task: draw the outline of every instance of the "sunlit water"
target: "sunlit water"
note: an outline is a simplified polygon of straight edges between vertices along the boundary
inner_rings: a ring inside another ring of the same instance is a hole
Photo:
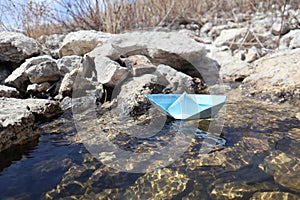
[[[224,125],[221,135],[210,138],[215,145],[203,147],[206,132],[199,132],[194,135],[190,146],[183,155],[174,162],[166,167],[147,173],[131,173],[121,172],[106,166],[89,154],[76,135],[76,130],[70,115],[63,116],[51,123],[42,125],[38,131],[42,134],[39,139],[21,147],[1,154],[0,173],[0,199],[57,199],[61,198],[76,199],[203,199],[247,199],[251,198],[272,199],[282,199],[285,195],[292,199],[300,198],[300,128],[299,121],[295,116],[298,108],[280,105],[261,103],[256,100],[244,100],[242,101],[229,101],[221,112],[225,112]],[[121,147],[133,151],[140,148],[140,141],[134,140],[127,135],[115,141]],[[204,120],[189,122],[191,124],[197,124],[200,129],[205,130],[211,121]],[[153,149],[158,145],[165,145],[152,139],[143,141]],[[174,133],[170,133],[170,123],[172,127],[175,122],[169,121],[161,136],[165,134],[171,137]],[[226,139],[226,145],[222,144]]]

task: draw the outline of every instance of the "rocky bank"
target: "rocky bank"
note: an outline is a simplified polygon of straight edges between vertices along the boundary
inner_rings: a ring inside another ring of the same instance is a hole
[[[0,84],[1,124],[1,141],[0,152],[14,144],[20,144],[32,137],[30,133],[34,126],[40,119],[33,110],[39,109],[38,115],[48,118],[60,113],[59,102],[63,110],[71,107],[70,97],[76,98],[90,92],[95,98],[95,103],[102,104],[106,107],[117,106],[122,116],[142,114],[146,112],[148,103],[143,95],[151,93],[181,93],[185,91],[193,93],[217,93],[225,91],[223,86],[229,83],[238,83],[241,93],[249,97],[255,97],[261,100],[280,102],[288,102],[295,105],[299,105],[300,93],[299,46],[299,10],[287,10],[287,23],[281,33],[282,39],[278,40],[278,21],[282,18],[279,14],[275,16],[268,13],[257,12],[251,16],[244,17],[250,20],[226,22],[216,22],[207,21],[201,26],[180,25],[176,31],[163,30],[133,32],[121,34],[112,34],[94,31],[84,30],[62,35],[56,35],[44,36],[38,41],[19,33],[5,32],[0,33]],[[52,107],[50,116],[48,107]],[[276,46],[276,41],[280,41],[279,46]],[[215,89],[223,85],[221,89]]]
[[[292,159],[299,146],[299,127],[294,127],[295,120],[300,120],[300,72],[299,68],[300,58],[300,10],[292,10],[288,6],[285,15],[285,23],[281,23],[282,13],[278,10],[271,13],[258,10],[253,14],[242,13],[235,19],[218,19],[211,21],[204,19],[201,23],[194,21],[188,24],[180,24],[173,30],[161,28],[145,31],[136,31],[120,34],[112,34],[89,30],[83,30],[66,34],[41,36],[38,41],[20,33],[0,32],[0,152],[35,139],[39,136],[35,130],[42,123],[53,119],[63,113],[73,112],[74,118],[82,119],[84,130],[88,130],[90,124],[84,124],[93,117],[98,118],[102,133],[123,123],[124,119],[133,118],[139,123],[146,123],[150,112],[154,112],[145,97],[146,94],[161,93],[193,93],[226,94],[229,98],[229,108],[232,114],[226,116],[225,121],[230,128],[235,127],[247,132],[249,125],[246,118],[252,119],[250,128],[261,130],[274,130],[288,118],[293,118],[293,131],[280,130],[271,134],[270,138],[247,135],[242,137],[237,134],[240,140],[229,147],[204,155],[200,158],[183,158],[188,165],[187,174],[175,172],[168,168],[161,169],[141,177],[125,191],[124,195],[130,197],[137,189],[143,191],[143,184],[150,184],[154,181],[162,191],[157,196],[143,192],[140,197],[163,198],[178,195],[187,188],[194,169],[207,166],[217,166],[218,170],[212,172],[210,179],[219,172],[232,173],[236,170],[243,171],[253,157],[258,158],[256,170],[265,175],[270,173],[275,182],[289,189],[285,192],[271,192],[278,186],[261,183],[254,186],[250,183],[244,184],[237,181],[233,184],[216,180],[210,187],[210,195],[230,199],[242,197],[250,191],[256,192],[250,199],[289,197],[296,200],[300,184],[294,184],[299,178],[299,159]],[[61,196],[63,188],[73,184],[81,187],[81,194],[89,190],[90,182],[102,176],[107,169],[102,165],[83,186],[80,182],[71,183],[67,173],[61,184],[46,194],[47,198]],[[193,191],[188,194],[188,198],[201,197],[196,188],[203,189],[202,181],[195,181]],[[95,194],[84,193],[89,197],[111,196],[116,189],[106,189]],[[263,110],[249,106],[238,107],[240,101],[262,104],[267,108]],[[291,140],[288,147],[280,146],[280,141]],[[295,106],[292,112],[285,110],[287,106]],[[160,181],[161,177],[167,177],[167,185]],[[285,152],[287,147],[295,153],[291,155]],[[174,162],[176,167],[183,167],[180,162]],[[90,110],[96,111],[97,116],[91,115]],[[111,137],[120,133],[116,132],[106,136]],[[257,122],[253,122],[253,116],[258,116]],[[132,126],[120,132],[131,130]],[[75,165],[69,169],[74,172]],[[202,178],[208,178],[204,172]],[[79,132],[82,127],[76,126]],[[227,134],[235,134],[227,130]],[[269,150],[268,156],[263,154]],[[196,147],[198,142],[193,140]],[[283,175],[282,170],[289,176]]]

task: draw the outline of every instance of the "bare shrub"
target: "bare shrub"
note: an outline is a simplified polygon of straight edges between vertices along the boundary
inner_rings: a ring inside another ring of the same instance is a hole
[[[216,0],[212,1],[206,0],[69,0],[37,1],[26,1],[23,3],[13,3],[13,0],[1,0],[0,7],[0,29],[13,31],[22,30],[25,34],[36,38],[42,35],[46,34],[66,32],[83,29],[90,29],[114,33],[119,33],[127,30],[140,29],[161,26],[176,27],[180,24],[194,22],[201,25],[206,20],[225,18],[235,18],[233,10],[242,13],[251,13],[256,12],[259,6],[262,6],[265,11],[270,11],[274,10],[274,5],[280,8],[286,3],[296,8],[299,8],[300,0],[290,0],[286,2],[283,0],[268,0],[264,1],[254,0]],[[10,21],[6,20],[4,16],[10,16]]]

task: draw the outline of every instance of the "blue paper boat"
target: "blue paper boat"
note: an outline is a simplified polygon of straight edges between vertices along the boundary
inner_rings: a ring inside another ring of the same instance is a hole
[[[226,101],[226,96],[218,95],[210,95],[190,94],[184,93],[182,94],[150,94],[146,96],[154,106],[164,113],[176,119],[190,119],[209,118],[213,117],[222,107]]]

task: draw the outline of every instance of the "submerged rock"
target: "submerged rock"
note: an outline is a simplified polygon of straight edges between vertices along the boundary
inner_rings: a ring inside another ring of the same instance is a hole
[[[173,171],[167,168],[163,168],[147,174],[136,180],[134,184],[127,189],[124,195],[126,199],[171,199],[180,193],[184,191],[187,187],[187,183],[189,179],[185,174],[182,174],[176,171]]]
[[[299,196],[291,193],[285,192],[280,192],[274,191],[276,192],[258,192],[254,193],[250,200],[284,200],[282,199],[291,200],[298,200],[299,198]]]
[[[278,151],[274,151],[276,152],[271,152],[270,155],[265,158],[264,163],[260,164],[259,167],[267,173],[272,175],[274,178],[274,180],[284,187],[296,192],[300,192],[300,159],[297,157]]]
[[[37,133],[32,130],[36,125],[36,123],[42,120],[51,118],[56,115],[60,113],[61,110],[58,103],[53,101],[48,100],[34,99],[26,99],[4,98],[0,98],[0,106],[1,110],[0,117],[0,151],[7,149],[14,145],[19,145],[24,143],[27,141],[37,137]]]

